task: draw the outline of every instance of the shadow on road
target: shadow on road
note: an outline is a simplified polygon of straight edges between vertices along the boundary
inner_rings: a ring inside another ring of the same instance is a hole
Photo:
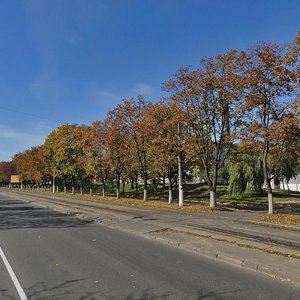
[[[73,216],[65,214],[45,208],[33,206],[20,201],[10,200],[4,200],[0,199],[0,230],[7,229],[38,228],[59,228],[70,227],[85,226],[92,223],[92,221],[80,219]]]
[[[177,299],[188,299],[201,300],[205,299],[214,300],[238,299],[237,294],[241,292],[237,290],[233,291],[225,291],[221,293],[207,291],[204,289],[200,289],[196,291],[190,291],[189,295],[185,296],[180,296],[173,292],[165,291],[167,292],[160,292],[153,289],[147,289],[140,291],[133,292],[127,295],[121,293],[119,294],[115,291],[111,291],[111,295],[104,292],[100,282],[98,287],[90,287],[91,282],[86,279],[79,279],[77,280],[68,280],[63,283],[52,286],[50,286],[44,283],[38,283],[27,290],[27,295],[30,300],[42,300],[46,299],[57,300],[97,300],[101,299],[112,300],[118,299],[129,300],[154,299],[159,299],[163,300],[166,299],[170,300]]]

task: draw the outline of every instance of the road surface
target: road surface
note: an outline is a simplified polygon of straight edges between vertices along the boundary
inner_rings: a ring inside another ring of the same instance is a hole
[[[17,199],[0,193],[0,246],[15,275],[23,291],[28,299],[90,299],[241,299],[300,299],[300,289],[259,274],[201,257],[201,256],[129,234],[39,206],[22,202],[21,195]],[[21,299],[20,292],[16,287],[16,283],[9,273],[2,256],[0,260],[0,299]]]

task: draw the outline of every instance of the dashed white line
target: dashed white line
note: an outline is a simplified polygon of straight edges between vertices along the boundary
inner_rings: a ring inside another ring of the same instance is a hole
[[[21,300],[28,300],[28,299],[17,277],[14,272],[5,255],[1,247],[0,248],[0,257],[1,257],[6,268],[12,280],[17,291],[19,295]]]

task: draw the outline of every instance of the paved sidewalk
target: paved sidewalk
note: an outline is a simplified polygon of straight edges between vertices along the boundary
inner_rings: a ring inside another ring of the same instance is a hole
[[[89,218],[105,226],[132,233],[143,237],[148,238],[190,251],[196,252],[219,261],[225,262],[266,274],[276,279],[289,282],[300,287],[300,228],[295,226],[271,225],[261,222],[256,222],[255,217],[260,213],[242,212],[217,212],[192,214],[169,210],[145,208],[138,208],[130,206],[111,204],[74,198],[68,198],[24,192],[5,192],[7,196],[14,195],[23,200],[52,208],[70,214],[75,214],[83,218]]]

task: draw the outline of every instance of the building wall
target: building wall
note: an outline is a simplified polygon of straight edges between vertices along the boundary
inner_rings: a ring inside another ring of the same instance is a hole
[[[300,193],[300,174],[295,178],[291,179],[288,183],[286,182],[282,183],[281,181],[280,185],[280,189],[287,189],[285,190],[289,189],[291,191],[299,191]]]

